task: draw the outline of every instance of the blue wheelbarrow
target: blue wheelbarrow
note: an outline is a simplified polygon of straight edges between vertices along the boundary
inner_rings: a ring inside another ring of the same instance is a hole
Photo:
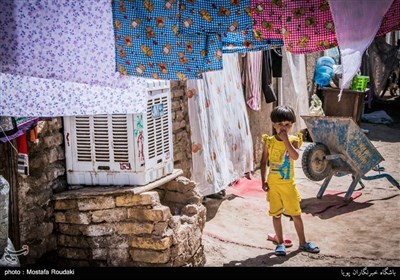
[[[321,199],[333,176],[342,176],[352,174],[352,182],[344,197],[344,201],[349,201],[354,190],[357,184],[360,184],[363,189],[365,187],[361,179],[366,180],[372,180],[382,178],[386,178],[393,185],[400,189],[399,183],[391,176],[385,173],[369,176],[364,175],[384,159],[366,136],[352,118],[346,117],[332,117],[302,116],[308,129],[313,142],[306,147],[303,153],[302,160],[302,169],[307,178],[314,181],[324,181],[316,197]]]

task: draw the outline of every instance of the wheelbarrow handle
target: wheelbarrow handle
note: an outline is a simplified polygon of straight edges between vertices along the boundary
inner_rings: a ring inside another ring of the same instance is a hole
[[[380,174],[369,176],[363,176],[362,179],[367,180],[372,180],[376,179],[383,178],[385,177],[392,185],[398,187],[396,188],[400,189],[400,184],[390,175],[386,173],[382,173]]]

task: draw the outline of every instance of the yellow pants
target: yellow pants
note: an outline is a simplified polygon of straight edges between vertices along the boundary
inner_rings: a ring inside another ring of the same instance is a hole
[[[301,211],[300,204],[301,198],[299,193],[295,184],[281,184],[277,185],[270,185],[267,194],[267,200],[270,205],[269,216],[276,216],[280,215],[284,211],[288,215],[293,216],[297,216],[301,215]]]

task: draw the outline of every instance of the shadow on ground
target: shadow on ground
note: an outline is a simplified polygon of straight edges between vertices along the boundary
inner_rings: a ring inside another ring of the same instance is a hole
[[[344,214],[366,208],[370,207],[374,203],[364,202],[360,203],[353,200],[349,202],[345,202],[340,194],[327,194],[320,199],[316,198],[312,198],[302,199],[301,204],[302,212],[316,216],[322,219],[327,219]]]
[[[241,261],[232,261],[228,263],[223,265],[225,267],[239,267],[237,266],[250,267],[258,266],[263,267],[268,266],[268,267],[276,265],[280,265],[289,260],[289,259],[294,257],[302,251],[299,250],[294,250],[296,251],[288,252],[286,256],[277,256],[272,252],[267,254],[261,255]]]
[[[236,198],[244,198],[233,194],[227,194],[229,195],[214,198],[209,196],[210,197],[205,197],[202,204],[206,207],[207,210],[206,215],[206,222],[207,222],[213,219],[217,213],[219,208],[222,203],[226,200],[230,201]]]

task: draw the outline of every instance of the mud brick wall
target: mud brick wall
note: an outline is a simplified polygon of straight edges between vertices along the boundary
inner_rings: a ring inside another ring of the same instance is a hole
[[[39,122],[40,130],[37,143],[28,141],[29,164],[30,176],[18,175],[18,213],[19,225],[15,224],[12,226],[19,226],[20,238],[20,246],[28,245],[29,249],[29,254],[21,257],[21,264],[30,264],[34,263],[47,252],[56,249],[56,237],[53,231],[54,227],[53,218],[53,210],[50,202],[54,192],[65,190],[67,185],[65,177],[64,150],[62,146],[63,141],[62,128],[62,118],[52,118],[51,120]]]
[[[187,97],[185,93],[186,87],[186,82],[171,81],[171,87],[172,119],[173,135],[174,157],[174,167],[182,170],[185,177],[190,178],[191,176],[192,161],[191,149],[190,130],[190,126],[188,112],[188,101]]]
[[[83,267],[88,266],[126,267],[135,266],[203,266],[205,262],[202,241],[202,233],[206,219],[206,209],[201,203],[201,199],[194,182],[182,177],[178,177],[159,188],[138,194],[134,194],[134,188],[88,188],[64,192],[54,196],[54,214],[56,225],[59,264],[65,266]]]

